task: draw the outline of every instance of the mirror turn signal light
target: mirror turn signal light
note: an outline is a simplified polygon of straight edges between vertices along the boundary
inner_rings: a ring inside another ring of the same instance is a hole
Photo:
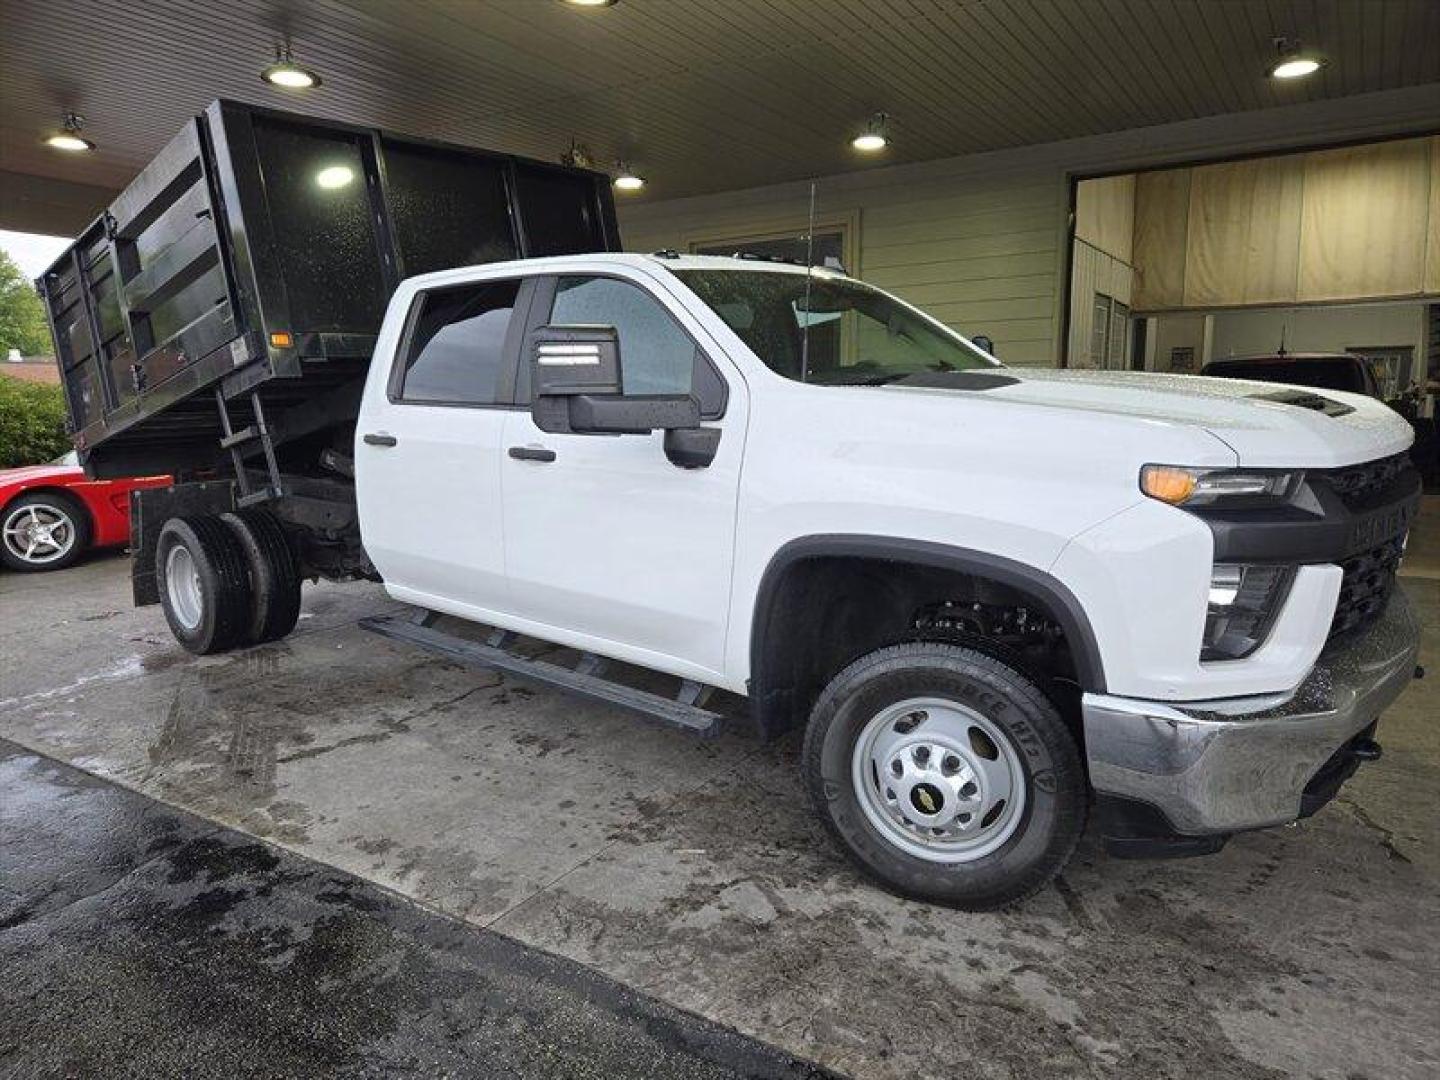
[[[292,334],[285,331],[280,331],[276,332],[272,332],[269,336],[270,345],[275,348],[289,348],[293,346],[294,342]]]

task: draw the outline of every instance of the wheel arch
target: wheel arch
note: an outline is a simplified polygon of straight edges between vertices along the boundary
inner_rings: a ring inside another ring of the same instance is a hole
[[[1033,602],[1050,614],[1062,629],[1074,665],[1076,678],[1083,690],[1103,693],[1106,684],[1102,658],[1094,630],[1078,599],[1061,581],[1039,568],[991,553],[928,541],[863,534],[821,534],[792,539],[775,552],[762,575],[753,606],[749,647],[749,688],[752,712],[763,736],[774,736],[802,722],[807,689],[786,676],[792,658],[786,631],[795,614],[791,608],[797,596],[805,596],[805,567],[837,560],[852,560],[868,569],[883,592],[885,581],[902,571],[951,574],[999,586]]]

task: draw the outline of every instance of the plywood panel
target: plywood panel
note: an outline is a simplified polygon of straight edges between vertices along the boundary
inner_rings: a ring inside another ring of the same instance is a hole
[[[1296,299],[1304,170],[1304,157],[1292,156],[1235,162],[1192,169],[1191,173],[1183,301],[1187,307],[1211,307],[1286,302]]]
[[[1430,173],[1431,139],[1412,139],[1305,154],[1304,199],[1301,233],[1298,299],[1312,301],[1415,295],[1423,290],[1425,274],[1427,220],[1430,208]]]
[[[1076,199],[1076,236],[1122,262],[1131,263],[1134,231],[1136,176],[1131,174],[1084,181],[1078,184]]]
[[[1186,237],[1188,228],[1191,170],[1179,169],[1140,174],[1137,178],[1133,262],[1136,268],[1135,307],[1140,310],[1157,310],[1182,306],[1184,302]]]

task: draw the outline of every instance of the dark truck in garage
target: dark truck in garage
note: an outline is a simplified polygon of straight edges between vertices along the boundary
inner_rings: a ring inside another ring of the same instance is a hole
[[[632,709],[699,735],[720,728],[715,688],[748,698],[752,723],[767,737],[804,726],[803,789],[837,841],[864,871],[903,894],[975,909],[1010,903],[1043,887],[1069,860],[1093,807],[1109,849],[1127,856],[1215,852],[1231,834],[1313,814],[1378,747],[1377,719],[1414,676],[1419,632],[1395,577],[1419,494],[1404,420],[1365,396],[1198,377],[1012,369],[924,311],[839,272],[747,258],[618,254],[603,177],[219,105],[161,156],[45,279],[82,456],[91,471],[168,470],[178,484],[135,497],[137,601],[161,600],[173,634],[197,654],[275,639],[295,625],[301,577],[371,577],[416,614],[364,620],[387,637]],[[560,646],[540,657],[516,635]],[[801,785],[772,812],[796,812]]]

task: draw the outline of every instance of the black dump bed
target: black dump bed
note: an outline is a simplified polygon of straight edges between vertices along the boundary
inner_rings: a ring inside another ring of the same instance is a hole
[[[402,278],[439,269],[515,258],[618,249],[619,243],[609,185],[603,174],[218,100],[182,130],[40,280],[63,376],[77,449],[91,475],[101,477],[160,472],[201,473],[223,461],[217,391],[224,392],[235,428],[253,423],[256,398],[276,447],[353,422],[363,379],[389,297]]]

